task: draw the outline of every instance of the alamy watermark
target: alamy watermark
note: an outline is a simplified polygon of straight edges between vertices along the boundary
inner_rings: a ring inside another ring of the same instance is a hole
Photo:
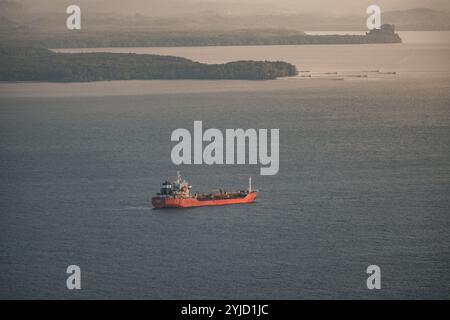
[[[80,290],[81,288],[81,270],[79,266],[77,265],[71,265],[67,267],[66,272],[66,273],[71,275],[67,278],[66,283],[67,289],[72,290],[77,289],[75,290]]]
[[[257,130],[253,129],[225,129],[225,142],[222,130],[211,128],[203,132],[203,125],[202,121],[194,121],[194,127],[193,134],[187,129],[180,128],[173,131],[171,137],[171,141],[179,142],[173,148],[171,154],[171,160],[175,165],[188,164],[204,164],[211,165],[215,164],[219,165],[228,164],[246,164],[255,165],[259,163],[264,166],[260,168],[260,175],[274,175],[278,173],[279,169],[279,129],[270,129],[270,144],[269,142],[268,129],[261,129]],[[204,142],[208,142],[204,149]],[[270,155],[268,151],[270,145]]]
[[[376,29],[380,29],[381,27],[381,8],[377,5],[371,5],[367,8],[366,13],[370,15],[366,22],[367,28],[370,30]]]
[[[80,30],[81,28],[81,8],[77,5],[71,5],[67,7],[66,12],[66,13],[70,15],[67,19],[66,22],[66,26],[68,30]]]
[[[366,273],[370,275],[367,279],[366,284],[368,289],[370,290],[377,289],[381,289],[381,270],[379,266],[375,265],[371,265],[367,267]]]

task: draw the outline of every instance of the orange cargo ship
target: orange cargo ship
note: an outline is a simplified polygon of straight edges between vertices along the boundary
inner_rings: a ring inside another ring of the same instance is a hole
[[[160,191],[156,196],[152,198],[152,205],[156,208],[184,208],[208,206],[212,206],[250,203],[254,202],[257,196],[257,190],[252,190],[251,177],[249,179],[249,183],[248,190],[244,190],[232,192],[228,192],[221,190],[218,192],[213,192],[208,194],[200,193],[191,195],[190,192],[191,187],[178,172],[177,179],[173,182],[164,182]]]

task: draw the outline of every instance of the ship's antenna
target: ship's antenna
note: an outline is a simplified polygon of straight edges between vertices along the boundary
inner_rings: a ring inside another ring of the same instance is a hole
[[[248,190],[249,193],[252,192],[252,178],[250,175],[248,182],[249,183]]]

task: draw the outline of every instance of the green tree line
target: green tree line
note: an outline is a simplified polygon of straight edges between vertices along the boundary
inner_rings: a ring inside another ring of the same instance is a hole
[[[180,79],[228,79],[265,80],[294,75],[298,72],[294,65],[280,61],[239,61],[222,64],[206,64],[179,57],[128,53],[56,53],[44,48],[20,46],[10,46],[0,45],[0,81],[39,81],[62,82],[78,82],[112,80]]]

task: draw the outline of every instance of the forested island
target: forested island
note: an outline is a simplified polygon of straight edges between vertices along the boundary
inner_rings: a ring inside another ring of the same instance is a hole
[[[231,79],[254,80],[266,80],[295,75],[297,71],[295,66],[286,62],[278,61],[273,62],[267,61],[237,61],[224,64],[206,64],[179,57],[128,53],[57,53],[44,48],[34,47],[0,45],[0,81],[37,81],[60,82],[80,82],[114,80],[139,80],[162,79]]]
[[[378,30],[373,30],[361,35],[311,35],[301,31],[289,30],[249,30],[207,31],[203,30],[191,31],[123,31],[88,31],[78,30],[67,33],[37,33],[17,32],[0,36],[0,40],[26,42],[32,45],[42,45],[48,48],[94,48],[117,47],[173,47],[196,46],[233,46],[256,45],[300,45],[323,44],[362,44],[385,43],[398,43],[402,41],[400,37],[395,31],[395,26],[386,24]]]
[[[0,81],[35,81],[72,82],[116,80],[179,79],[230,79],[263,80],[295,75],[297,71],[294,65],[280,61],[237,61],[224,64],[206,64],[179,57],[124,53],[57,53],[47,48],[156,47],[272,45],[396,43],[402,42],[393,25],[384,25],[378,30],[374,30],[358,35],[310,35],[297,28],[289,29],[292,20],[288,23],[280,18],[283,23],[275,25],[257,15],[248,17],[211,14],[153,16],[149,17],[138,14],[131,16],[85,10],[82,16],[82,26],[80,30],[69,30],[65,22],[67,16],[65,10],[53,11],[53,5],[44,10],[30,1],[25,5],[20,2],[0,0]]]

